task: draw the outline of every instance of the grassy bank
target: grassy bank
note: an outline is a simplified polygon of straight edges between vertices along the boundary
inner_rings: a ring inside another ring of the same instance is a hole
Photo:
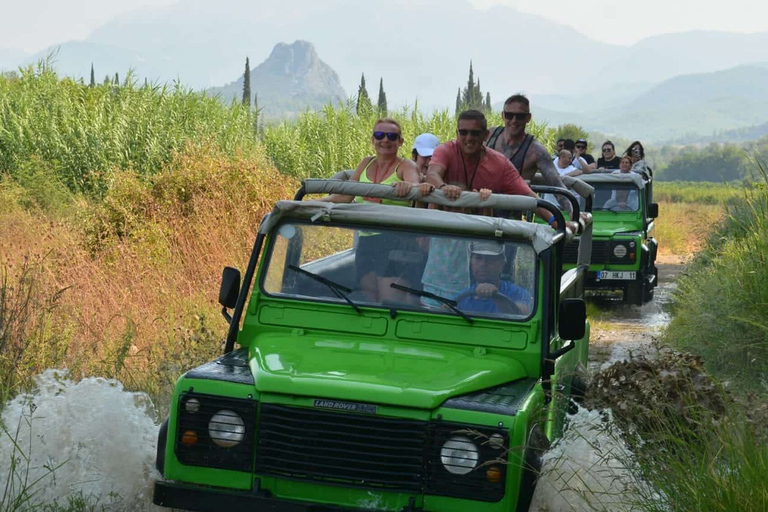
[[[168,387],[182,371],[219,353],[225,324],[219,315],[216,297],[222,266],[235,265],[243,269],[260,220],[277,198],[289,198],[298,184],[280,175],[263,156],[226,155],[218,148],[192,146],[175,155],[165,168],[146,179],[134,171],[113,171],[109,187],[99,202],[72,195],[69,215],[58,216],[30,206],[29,193],[7,175],[0,183],[0,204],[4,205],[0,220],[0,326],[0,386],[7,395],[30,381],[30,377],[49,367],[69,366],[75,376],[96,375],[118,378],[130,388],[148,391],[154,397],[167,398]]]
[[[673,318],[663,340],[673,345],[702,355],[710,370],[736,388],[767,392],[765,373],[768,368],[768,324],[765,313],[768,302],[768,266],[765,261],[768,250],[768,193],[765,180],[763,186],[743,190],[743,200],[728,202],[722,221],[709,234],[706,245],[691,265],[687,274],[680,279],[674,302]]]

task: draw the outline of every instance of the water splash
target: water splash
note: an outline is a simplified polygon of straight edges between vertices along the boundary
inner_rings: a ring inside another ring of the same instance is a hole
[[[125,391],[121,382],[100,378],[87,378],[75,383],[61,370],[47,370],[36,378],[36,392],[18,396],[6,405],[0,418],[4,429],[0,431],[0,491],[9,483],[16,495],[25,491],[32,494],[28,507],[33,508],[35,504],[66,503],[73,496],[80,496],[108,511],[136,511],[163,510],[151,504],[152,480],[160,475],[153,469],[158,428],[151,402],[145,394]]]
[[[613,422],[610,411],[591,411],[580,408],[576,414],[569,417],[569,425],[565,433],[544,456],[542,472],[529,511],[534,512],[566,512],[603,511],[620,512],[633,510],[632,504],[638,502],[640,489],[646,484],[637,478],[636,473],[632,468],[632,453],[622,439],[620,430]]]

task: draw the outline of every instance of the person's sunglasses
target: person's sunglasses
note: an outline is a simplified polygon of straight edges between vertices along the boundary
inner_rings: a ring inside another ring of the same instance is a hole
[[[382,140],[386,137],[390,141],[396,141],[400,139],[400,133],[396,132],[392,132],[374,131],[372,135],[374,139],[378,140]]]
[[[459,129],[457,130],[460,136],[465,136],[469,135],[473,137],[478,137],[482,135],[484,131],[480,130],[463,129]]]
[[[530,116],[530,112],[526,113],[516,112],[512,112],[504,111],[503,113],[503,117],[508,120],[517,119],[515,120],[521,121],[525,120]]]
[[[609,153],[614,151],[613,148],[603,148],[602,151],[604,153]]]
[[[576,145],[575,148],[585,150],[586,148],[586,146],[582,145]]]

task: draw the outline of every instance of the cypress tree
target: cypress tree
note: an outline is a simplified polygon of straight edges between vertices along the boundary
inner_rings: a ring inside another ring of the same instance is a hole
[[[378,96],[378,102],[377,102],[379,113],[383,116],[387,116],[387,100],[386,95],[383,88],[383,76],[380,80],[380,86]]]
[[[250,107],[251,101],[251,76],[249,63],[249,59],[247,56],[246,59],[244,74],[244,81],[242,98],[242,102],[243,106]]]
[[[119,86],[120,82],[119,80],[119,76],[117,72],[116,71],[114,78],[114,85]]]
[[[90,80],[89,87],[93,88],[94,86],[95,88],[95,75],[93,63],[91,65],[90,76]]]
[[[487,97],[484,101],[484,96],[481,90],[479,77],[475,83],[473,65],[470,61],[469,75],[466,87],[462,91],[459,87],[459,93],[457,96],[457,113],[463,110],[472,109],[479,110],[481,111],[486,110]]]
[[[485,107],[486,111],[490,113],[492,109],[491,103],[491,99],[489,91],[488,93],[487,91],[486,96]]]
[[[456,115],[457,115],[461,112],[462,108],[461,88],[459,87],[457,91],[456,104]]]
[[[356,110],[356,112],[358,115],[364,112],[369,112],[372,108],[372,104],[366,88],[364,72],[361,77],[361,82],[358,91]]]

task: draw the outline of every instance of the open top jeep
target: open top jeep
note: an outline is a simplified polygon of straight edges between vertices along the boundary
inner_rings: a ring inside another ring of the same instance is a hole
[[[658,204],[652,202],[651,192],[652,178],[643,174],[631,173],[600,174],[596,173],[578,177],[594,188],[592,209],[593,215],[593,236],[590,267],[586,279],[586,289],[605,290],[622,290],[624,302],[640,305],[652,299],[654,290],[658,283],[658,271],[655,265],[658,244],[654,237],[654,220],[658,215]],[[567,245],[565,253],[566,269],[576,266],[578,243]]]
[[[581,266],[562,273],[563,249],[574,237],[562,228],[565,218],[556,206],[537,198],[497,195],[483,202],[476,193],[464,193],[458,201],[449,201],[438,190],[422,200],[442,205],[528,211],[545,206],[556,216],[560,230],[533,223],[444,211],[373,204],[336,204],[300,200],[305,193],[337,193],[394,199],[393,187],[340,181],[307,180],[294,201],[280,201],[262,221],[241,288],[239,271],[225,268],[219,299],[230,325],[225,356],[185,373],[177,382],[169,417],[160,430],[156,467],[164,477],[155,483],[154,502],[161,506],[193,510],[346,511],[499,511],[528,510],[543,450],[562,431],[570,397],[582,391],[587,362],[589,333],[582,293],[588,250]],[[471,282],[469,259],[486,255],[500,258],[498,292],[483,299],[475,287],[450,298],[426,291],[421,281],[426,269],[448,278],[465,276]],[[387,292],[373,298],[361,284],[359,248],[372,242],[380,254],[366,253]],[[580,238],[590,247],[588,228]]]

